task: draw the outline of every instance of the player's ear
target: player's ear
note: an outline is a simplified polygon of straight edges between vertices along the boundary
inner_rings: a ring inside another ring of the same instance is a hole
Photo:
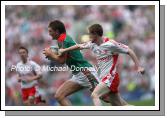
[[[57,30],[55,30],[55,35],[59,35],[59,31]]]

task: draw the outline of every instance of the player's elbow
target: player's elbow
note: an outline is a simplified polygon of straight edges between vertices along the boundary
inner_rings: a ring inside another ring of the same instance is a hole
[[[64,64],[66,62],[67,54],[65,54],[63,55],[58,57],[57,60],[60,64]]]
[[[64,64],[66,62],[64,60],[60,60],[59,62],[60,64]]]

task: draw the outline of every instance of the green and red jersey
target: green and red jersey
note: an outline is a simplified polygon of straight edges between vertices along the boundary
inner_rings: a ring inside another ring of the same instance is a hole
[[[92,65],[85,59],[84,58],[80,51],[81,50],[74,50],[67,53],[66,65],[67,63],[68,67],[72,68],[70,67],[77,67],[75,68],[82,67],[92,67]],[[64,33],[62,34],[61,34],[59,38],[57,40],[59,48],[66,48],[70,47],[74,45],[76,45],[76,44],[72,38],[68,35]],[[73,74],[77,73],[79,71],[73,71]]]

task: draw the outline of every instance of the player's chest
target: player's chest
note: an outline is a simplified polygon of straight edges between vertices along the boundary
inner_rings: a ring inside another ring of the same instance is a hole
[[[24,75],[29,75],[33,74],[33,66],[31,65],[21,65],[17,67],[17,72],[18,70],[19,74],[23,76]]]
[[[112,55],[112,54],[111,50],[105,47],[101,46],[94,46],[92,50],[94,54],[95,54],[97,58],[101,58],[102,57]]]

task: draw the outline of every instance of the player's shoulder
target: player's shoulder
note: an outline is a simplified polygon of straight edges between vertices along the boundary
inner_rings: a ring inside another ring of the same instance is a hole
[[[102,39],[104,43],[113,43],[114,39],[106,37],[107,36],[103,36]]]
[[[115,48],[115,46],[118,47],[128,49],[129,48],[128,45],[126,45],[122,43],[118,42],[114,40],[109,41],[111,42],[111,43]]]
[[[66,36],[66,40],[65,38],[64,43],[65,47],[68,47],[76,44],[76,43],[71,36],[67,34]]]
[[[106,43],[112,45],[117,45],[121,43],[118,42],[114,40],[116,39],[108,39],[110,40],[106,41]]]
[[[40,66],[38,63],[32,60],[28,62],[31,64],[30,65],[34,68],[39,68]]]
[[[109,42],[112,44],[116,44],[115,45],[119,43],[113,39],[112,38]]]
[[[103,38],[103,45],[114,45],[118,42],[114,41],[114,39],[104,38]]]
[[[63,41],[66,42],[73,42],[73,40],[71,36],[67,34],[66,37],[67,38]]]
[[[35,61],[31,60],[29,60],[29,64],[32,65],[38,65]]]

